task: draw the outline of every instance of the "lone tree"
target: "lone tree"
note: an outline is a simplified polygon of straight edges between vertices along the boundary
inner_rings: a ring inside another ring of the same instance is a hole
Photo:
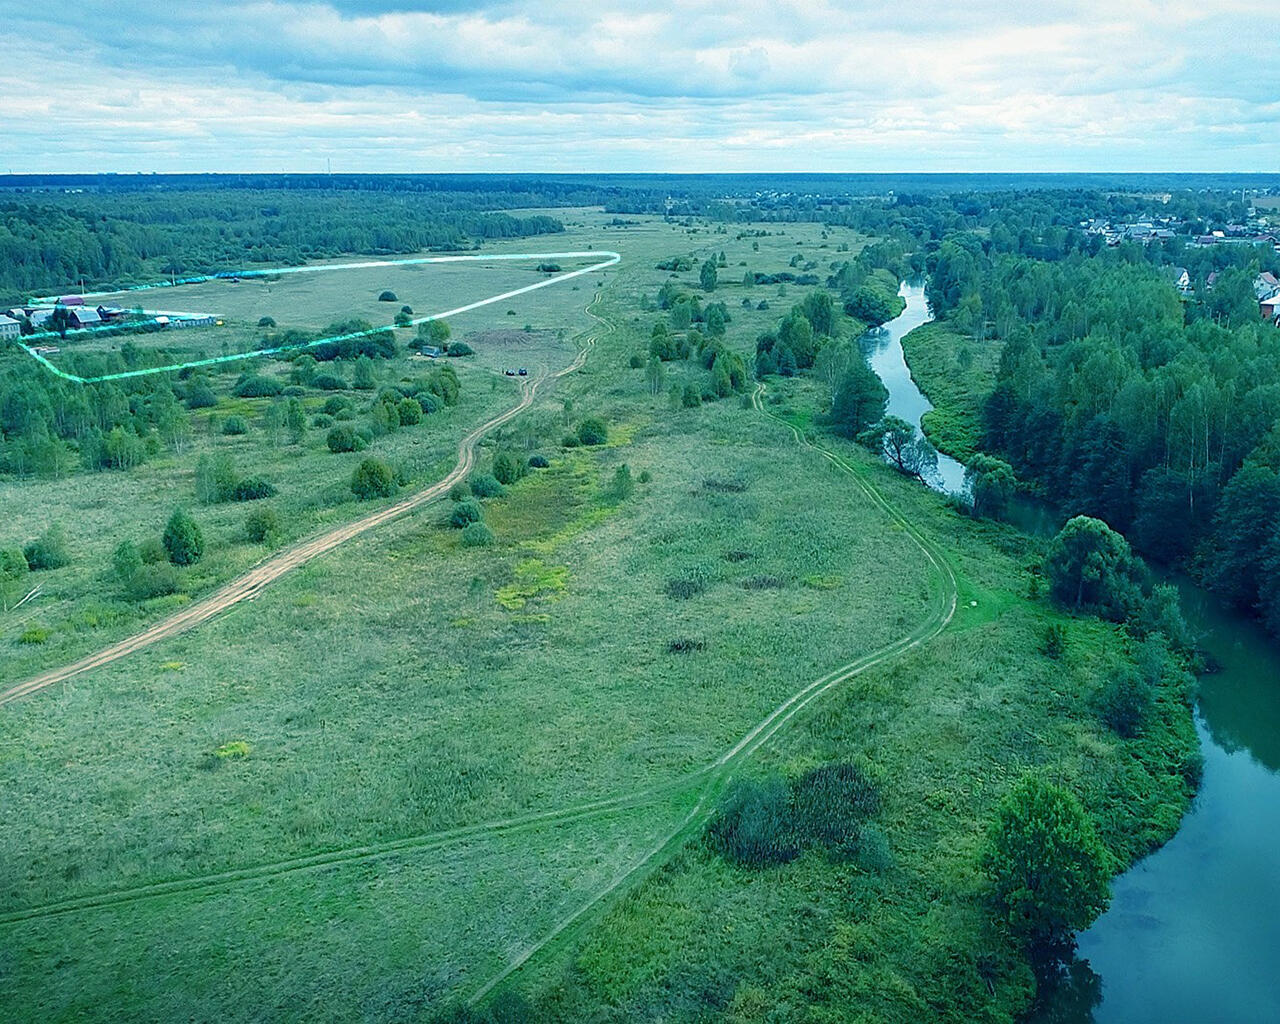
[[[204,553],[204,541],[197,523],[185,510],[178,508],[172,514],[163,533],[162,542],[170,562],[176,565],[185,566],[197,563]]]
[[[898,417],[889,415],[859,436],[859,440],[877,450],[903,473],[922,480],[937,475],[937,452],[927,441],[919,435],[911,423]]]
[[[1045,565],[1052,597],[1062,605],[1078,611],[1088,609],[1119,622],[1139,603],[1140,589],[1138,584],[1139,568],[1125,539],[1100,520],[1085,516],[1076,516],[1067,522],[1051,544]]]
[[[1002,518],[1006,513],[1014,495],[1017,482],[1013,469],[1007,462],[984,454],[977,454],[966,468],[965,481],[969,488],[972,500],[972,511],[975,516],[996,519]]]
[[[850,437],[856,436],[870,425],[881,419],[887,405],[888,393],[878,376],[861,358],[848,360],[832,388],[831,423],[838,432]]]
[[[700,283],[703,290],[709,292],[713,292],[716,288],[718,276],[716,265],[714,259],[708,259],[703,261],[700,270]]]
[[[1002,922],[1037,965],[1050,964],[1072,949],[1075,932],[1087,926],[1109,903],[1110,858],[1098,838],[1092,821],[1075,795],[1033,773],[1018,781],[1001,803],[982,858],[982,868],[993,883],[995,904]]]

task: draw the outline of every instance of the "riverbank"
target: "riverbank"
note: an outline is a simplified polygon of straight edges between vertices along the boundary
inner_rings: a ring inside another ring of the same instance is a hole
[[[995,339],[980,341],[957,333],[948,324],[935,322],[927,323],[907,333],[902,339],[903,354],[915,383],[934,408],[924,415],[921,425],[924,434],[939,451],[965,463],[981,450],[982,426],[982,405],[994,386],[1003,342]]]
[[[1048,604],[1038,578],[1042,542],[1010,526],[962,516],[943,496],[888,468],[856,444],[826,435],[818,425],[826,390],[809,376],[766,380],[765,407],[839,456],[942,550],[961,583],[956,618],[941,635],[892,664],[872,670],[833,692],[776,738],[742,774],[756,779],[793,779],[820,765],[852,761],[874,778],[882,804],[872,828],[874,850],[843,858],[814,850],[771,868],[747,867],[727,861],[709,841],[695,841],[594,928],[540,1010],[548,1021],[581,1020],[603,1004],[614,1009],[601,1019],[766,1021],[770,1009],[789,1020],[1012,1021],[1028,1010],[1035,992],[1032,971],[994,922],[978,860],[1000,799],[1023,772],[1040,771],[1079,795],[1118,865],[1130,863],[1168,837],[1191,798],[1195,742],[1180,676],[1159,680],[1157,701],[1141,734],[1125,740],[1106,727],[1098,706],[1108,681],[1134,666],[1130,640],[1120,628],[1091,617],[1068,617]],[[874,367],[901,364],[897,341],[907,324],[928,318],[917,287],[902,318],[868,334],[864,347]],[[847,599],[843,574],[802,581],[814,609]],[[827,464],[779,430],[777,456],[789,466],[828,473]],[[909,417],[927,403],[905,399],[895,382],[889,408]],[[1061,656],[1045,653],[1050,629],[1065,632]],[[895,529],[874,536],[887,559]],[[814,644],[839,649],[852,638],[815,638]],[[857,508],[860,490],[850,483],[847,501]],[[723,426],[726,441],[744,425]]]
[[[1280,940],[1280,882],[1270,868],[1280,826],[1280,716],[1273,681],[1280,677],[1280,651],[1261,629],[1185,579],[1178,578],[1184,616],[1216,670],[1199,681],[1194,722],[1203,768],[1196,798],[1184,816],[1165,809],[1150,820],[1148,857],[1139,846],[1113,884],[1113,905],[1079,936],[1079,956],[1059,989],[1049,995],[1031,1021],[1058,1024],[1154,1024],[1172,1019],[1246,1021],[1280,1018],[1280,981],[1268,967]],[[931,323],[913,330],[902,339],[905,356],[920,387],[938,407],[922,417],[925,435],[941,449],[960,456],[979,449],[982,404],[994,385],[1002,342],[968,339],[943,324]]]

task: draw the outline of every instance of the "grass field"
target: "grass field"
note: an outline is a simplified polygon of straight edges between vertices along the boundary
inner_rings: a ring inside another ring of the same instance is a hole
[[[964,463],[981,449],[982,421],[982,403],[993,388],[1003,342],[997,339],[978,340],[957,335],[946,325],[930,322],[903,337],[903,349],[913,377],[935,408],[924,415],[922,425],[925,434],[938,449]]]
[[[109,294],[90,301],[111,306],[212,314],[222,322],[215,326],[126,335],[69,335],[51,361],[64,367],[72,353],[118,352],[123,344],[163,350],[173,363],[255,350],[266,333],[299,329],[319,338],[328,326],[358,318],[377,326],[389,326],[406,305],[414,318],[432,315],[558,277],[537,268],[548,261],[532,260],[420,264],[350,268],[351,261],[334,261],[335,270],[324,270],[326,263],[311,264],[305,272],[207,281],[203,283]],[[525,315],[514,326],[524,326],[532,314],[550,314],[562,326],[563,314],[574,305],[564,297],[543,296],[547,291],[570,291],[574,286],[565,282],[455,317],[463,331]],[[489,245],[493,252],[529,250],[533,240],[515,239]],[[600,260],[559,258],[549,262],[567,273]],[[413,339],[414,327],[397,330],[402,343]],[[542,249],[555,250],[558,238],[540,245]],[[277,328],[258,326],[263,318],[269,318]],[[577,289],[595,282],[577,278]],[[387,291],[396,297],[392,301],[379,299]]]
[[[939,603],[943,585],[905,529],[841,469],[797,444],[790,428],[733,398],[688,409],[652,393],[627,358],[646,347],[663,258],[726,251],[718,292],[733,316],[727,340],[744,353],[806,290],[743,287],[741,269],[782,270],[795,253],[826,262],[851,235],[798,224],[761,239],[647,219],[622,229],[585,210],[565,218],[571,235],[623,253],[594,311],[610,321],[587,362],[484,448],[545,453],[551,462],[485,504],[494,546],[464,548],[442,502],[340,547],[200,629],[1,710],[0,775],[7,806],[0,842],[0,977],[14,1019],[419,1019],[450,1000],[472,997],[532,950],[537,954],[507,981],[538,1002],[538,1020],[793,1020],[902,1019],[1007,1020],[1027,999],[1029,975],[988,930],[972,858],[992,805],[1017,771],[1038,764],[1080,789],[1118,857],[1128,859],[1168,833],[1187,797],[1178,759],[1195,744],[1185,706],[1170,704],[1144,740],[1124,745],[1104,730],[1089,708],[1102,679],[1128,656],[1120,634],[1092,620],[1072,621],[1065,664],[1038,654],[1044,626],[1058,618],[1029,593],[1036,551],[1015,532],[960,518],[937,497],[847,446],[844,458],[944,551],[961,580],[957,616],[941,638],[831,691],[734,772],[797,771],[840,758],[865,764],[885,796],[878,820],[890,859],[873,869],[809,853],[779,869],[729,867],[685,823],[707,789],[707,768],[806,683],[915,631]],[[47,577],[66,593],[34,610],[55,634],[34,654],[5,629],[0,677],[12,681],[46,661],[87,649],[143,620],[63,629],[97,600],[112,544],[170,507],[194,461],[189,453],[106,476],[72,566]],[[341,492],[354,457],[330,455],[317,438],[278,458],[292,536],[356,513]],[[463,404],[375,442],[421,448],[415,481],[442,474],[463,428],[513,400],[507,381],[477,366],[463,374]],[[79,479],[4,485],[24,536],[52,509],[77,509]],[[535,354],[549,367],[568,363],[590,284],[529,319],[552,330]],[[815,422],[815,388],[800,379],[772,384],[769,409],[806,428]],[[228,574],[261,553],[235,543],[236,507],[215,523],[217,571]],[[605,446],[563,447],[563,435],[590,413],[609,423]],[[667,384],[706,378],[700,366],[669,364]],[[675,858],[652,853],[672,834]],[[625,463],[635,487],[616,484]]]

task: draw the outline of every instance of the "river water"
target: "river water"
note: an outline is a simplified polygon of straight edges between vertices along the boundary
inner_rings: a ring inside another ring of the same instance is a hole
[[[1042,1024],[1250,1024],[1280,1021],[1280,648],[1255,624],[1229,611],[1214,597],[1183,579],[1175,579],[1182,593],[1184,614],[1215,670],[1201,678],[1195,720],[1204,759],[1202,786],[1178,833],[1167,844],[1114,881],[1112,907],[1079,937],[1078,957],[1063,985],[1031,1019]],[[862,338],[862,350],[890,393],[888,412],[919,426],[921,416],[932,407],[911,378],[900,343],[905,333],[931,320],[922,286],[904,283],[901,292],[908,305],[900,317]],[[963,490],[963,466],[939,454],[939,475],[929,485],[955,495]]]

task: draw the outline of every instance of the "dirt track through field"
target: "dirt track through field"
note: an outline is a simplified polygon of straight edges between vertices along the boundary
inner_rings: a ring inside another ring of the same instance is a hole
[[[71,664],[47,671],[0,692],[1,706],[113,662],[196,627],[241,602],[255,598],[267,585],[333,548],[442,497],[475,467],[477,443],[489,432],[506,423],[531,406],[542,383],[559,379],[581,368],[596,338],[590,334],[571,364],[554,373],[520,381],[520,402],[470,431],[459,444],[457,466],[441,480],[395,504],[287,548],[203,598],[146,629]],[[587,315],[602,323],[587,307]]]
[[[359,846],[223,872],[95,894],[0,914],[0,925],[125,903],[138,899],[179,894],[344,863],[453,848],[460,844],[635,808],[685,789],[694,801],[690,810],[609,881],[589,894],[581,904],[555,922],[549,931],[513,952],[502,969],[481,984],[467,1000],[474,1005],[544,951],[570,940],[579,925],[604,911],[607,900],[648,876],[712,817],[717,796],[731,780],[733,771],[813,702],[865,672],[888,663],[929,642],[949,625],[957,606],[957,578],[940,550],[894,507],[856,467],[837,454],[809,440],[799,429],[767,410],[761,400],[764,386],[758,384],[752,396],[753,407],[791,430],[798,444],[850,476],[859,490],[909,536],[934,570],[940,586],[924,619],[907,634],[808,683],[785,700],[712,763],[669,783],[583,804],[366,846]],[[569,374],[582,366],[595,339],[591,335],[572,364],[550,377],[544,376],[524,387],[520,403],[472,431],[459,445],[459,466],[440,482],[394,506],[292,548],[220,590],[196,606],[90,658],[32,680],[0,696],[0,704],[110,661],[193,627],[239,601],[254,596],[265,584],[344,541],[439,497],[473,467],[475,446],[483,435],[529,407],[541,382]],[[279,564],[277,570],[262,578],[258,574]]]

